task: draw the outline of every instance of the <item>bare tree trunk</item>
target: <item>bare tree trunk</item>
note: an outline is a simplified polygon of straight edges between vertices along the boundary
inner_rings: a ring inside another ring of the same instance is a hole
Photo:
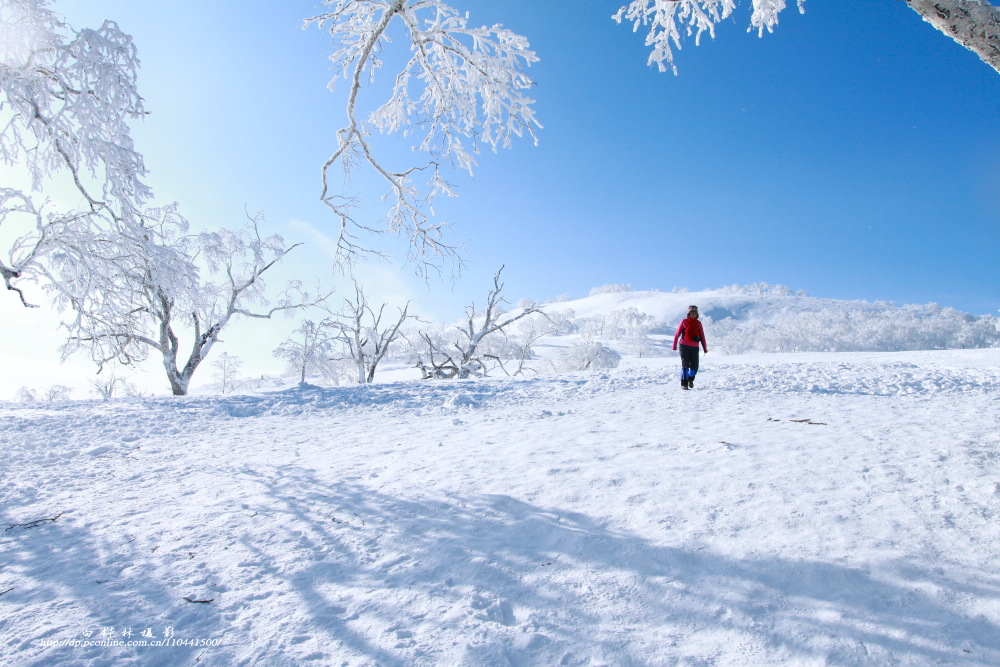
[[[354,359],[357,368],[358,378],[358,384],[366,384],[366,362],[367,352],[365,348],[367,340],[362,337],[361,318],[364,312],[363,309],[358,311],[358,316],[356,322],[356,327],[353,333],[354,345],[355,352]]]
[[[190,378],[183,377],[181,373],[177,371],[175,367],[171,368],[168,361],[165,357],[164,364],[173,396],[183,396],[187,395]]]
[[[977,54],[981,59],[995,70],[1000,73],[1000,7],[989,4],[983,0],[906,0],[908,5],[938,30],[950,36],[957,42]]]

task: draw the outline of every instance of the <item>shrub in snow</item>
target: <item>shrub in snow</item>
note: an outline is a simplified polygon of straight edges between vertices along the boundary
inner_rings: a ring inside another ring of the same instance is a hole
[[[522,352],[522,346],[518,340],[518,336],[512,335],[508,336],[498,335],[484,337],[479,346],[478,351],[480,355],[487,358],[510,359],[520,356]]]
[[[604,294],[619,293],[631,292],[632,288],[631,284],[606,284],[590,290],[589,295],[592,296]]]
[[[118,396],[133,397],[141,395],[141,391],[133,384],[128,381],[124,378],[117,376],[113,373],[105,375],[100,375],[95,379],[91,380],[90,382],[94,395],[101,399],[106,401]]]
[[[42,390],[38,391],[25,387],[20,388],[15,397],[17,401],[24,403],[51,402],[69,400],[72,388],[62,385],[53,385]]]
[[[550,369],[556,373],[589,370],[602,370],[616,368],[621,360],[621,354],[599,342],[586,340],[575,343],[571,346],[556,353],[549,361]]]
[[[334,360],[329,360],[320,367],[319,372],[320,376],[325,384],[331,386],[352,385],[357,383],[357,371],[356,366],[351,360],[338,359]]]
[[[36,391],[27,387],[21,387],[17,392],[15,396],[15,400],[22,403],[35,403],[40,401]]]
[[[70,387],[62,385],[54,385],[49,387],[44,391],[43,398],[49,402],[62,401],[69,400],[72,390]]]

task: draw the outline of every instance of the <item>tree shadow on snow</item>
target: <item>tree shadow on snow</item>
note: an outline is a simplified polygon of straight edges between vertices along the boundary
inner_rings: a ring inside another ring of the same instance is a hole
[[[141,633],[147,628],[154,629],[156,639],[163,639],[165,628],[171,627],[179,639],[219,637],[219,618],[207,605],[190,604],[181,598],[188,589],[182,582],[165,580],[152,573],[153,567],[144,543],[122,530],[118,540],[99,536],[82,523],[83,517],[68,512],[55,521],[0,532],[0,572],[21,582],[0,600],[0,663],[5,653],[13,653],[14,664],[39,667],[58,664],[131,665],[154,664],[165,667],[188,664],[207,649],[179,645],[169,647],[40,645],[40,640],[119,641],[142,640]],[[0,525],[7,527],[17,523],[12,515],[0,511]]]
[[[589,664],[594,660],[615,664],[738,661],[739,652],[784,661],[814,660],[831,664],[888,662],[1000,664],[1000,627],[984,619],[966,616],[944,602],[955,593],[979,597],[988,605],[1000,604],[1000,579],[973,572],[965,582],[904,563],[891,564],[878,573],[826,562],[773,557],[732,559],[699,547],[664,547],[638,536],[610,530],[586,515],[539,507],[504,495],[398,497],[358,481],[326,481],[315,471],[286,465],[270,478],[259,477],[270,503],[268,521],[296,536],[282,557],[300,565],[282,569],[274,548],[257,535],[244,535],[243,542],[269,570],[282,573],[307,606],[313,632],[323,633],[342,657],[364,658],[380,665],[445,664]]]

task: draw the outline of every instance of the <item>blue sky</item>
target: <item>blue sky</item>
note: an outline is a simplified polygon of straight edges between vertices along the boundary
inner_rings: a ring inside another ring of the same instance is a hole
[[[495,269],[505,263],[509,296],[543,299],[567,292],[577,298],[603,282],[631,283],[636,289],[707,288],[758,281],[781,283],[817,296],[948,305],[981,314],[1000,310],[1000,271],[995,258],[1000,239],[1000,75],[924,22],[902,2],[865,0],[807,1],[804,16],[790,7],[773,34],[747,33],[749,7],[742,7],[699,47],[690,42],[677,54],[679,77],[647,67],[643,36],[611,20],[618,1],[577,3],[571,12],[560,2],[454,0],[477,24],[501,23],[528,38],[541,60],[531,68],[541,129],[538,147],[524,139],[508,151],[483,155],[474,179],[454,174],[460,197],[438,206],[439,217],[454,224],[452,240],[466,243],[469,266],[455,285],[448,281],[421,282],[406,269],[384,269],[438,316],[454,317],[470,299],[481,298]],[[315,28],[303,32],[300,21],[316,9],[311,2],[65,0],[54,5],[78,28],[112,17],[135,38],[143,61],[140,84],[151,116],[135,133],[160,199],[177,200],[195,225],[240,224],[243,206],[264,210],[272,228],[292,240],[308,239],[300,223],[331,231],[329,215],[318,201],[320,166],[335,146],[334,133],[343,119],[342,89],[328,92],[330,40]],[[298,267],[326,273],[327,259],[315,247],[302,252]],[[378,216],[381,189],[364,191],[370,215]]]

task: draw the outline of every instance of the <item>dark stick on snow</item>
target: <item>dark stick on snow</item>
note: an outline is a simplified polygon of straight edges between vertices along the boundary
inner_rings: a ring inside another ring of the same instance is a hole
[[[10,525],[4,532],[11,530],[16,527],[31,528],[36,527],[46,522],[54,522],[61,517],[64,512],[60,512],[59,514],[53,517],[36,520],[30,522]]]
[[[205,604],[210,603],[215,600],[213,599],[203,600],[199,600],[191,599],[185,596],[186,597],[183,597],[184,600],[189,602],[190,603],[200,603]]]
[[[0,596],[14,590],[14,588],[12,587],[8,589],[1,592],[0,591]]]

